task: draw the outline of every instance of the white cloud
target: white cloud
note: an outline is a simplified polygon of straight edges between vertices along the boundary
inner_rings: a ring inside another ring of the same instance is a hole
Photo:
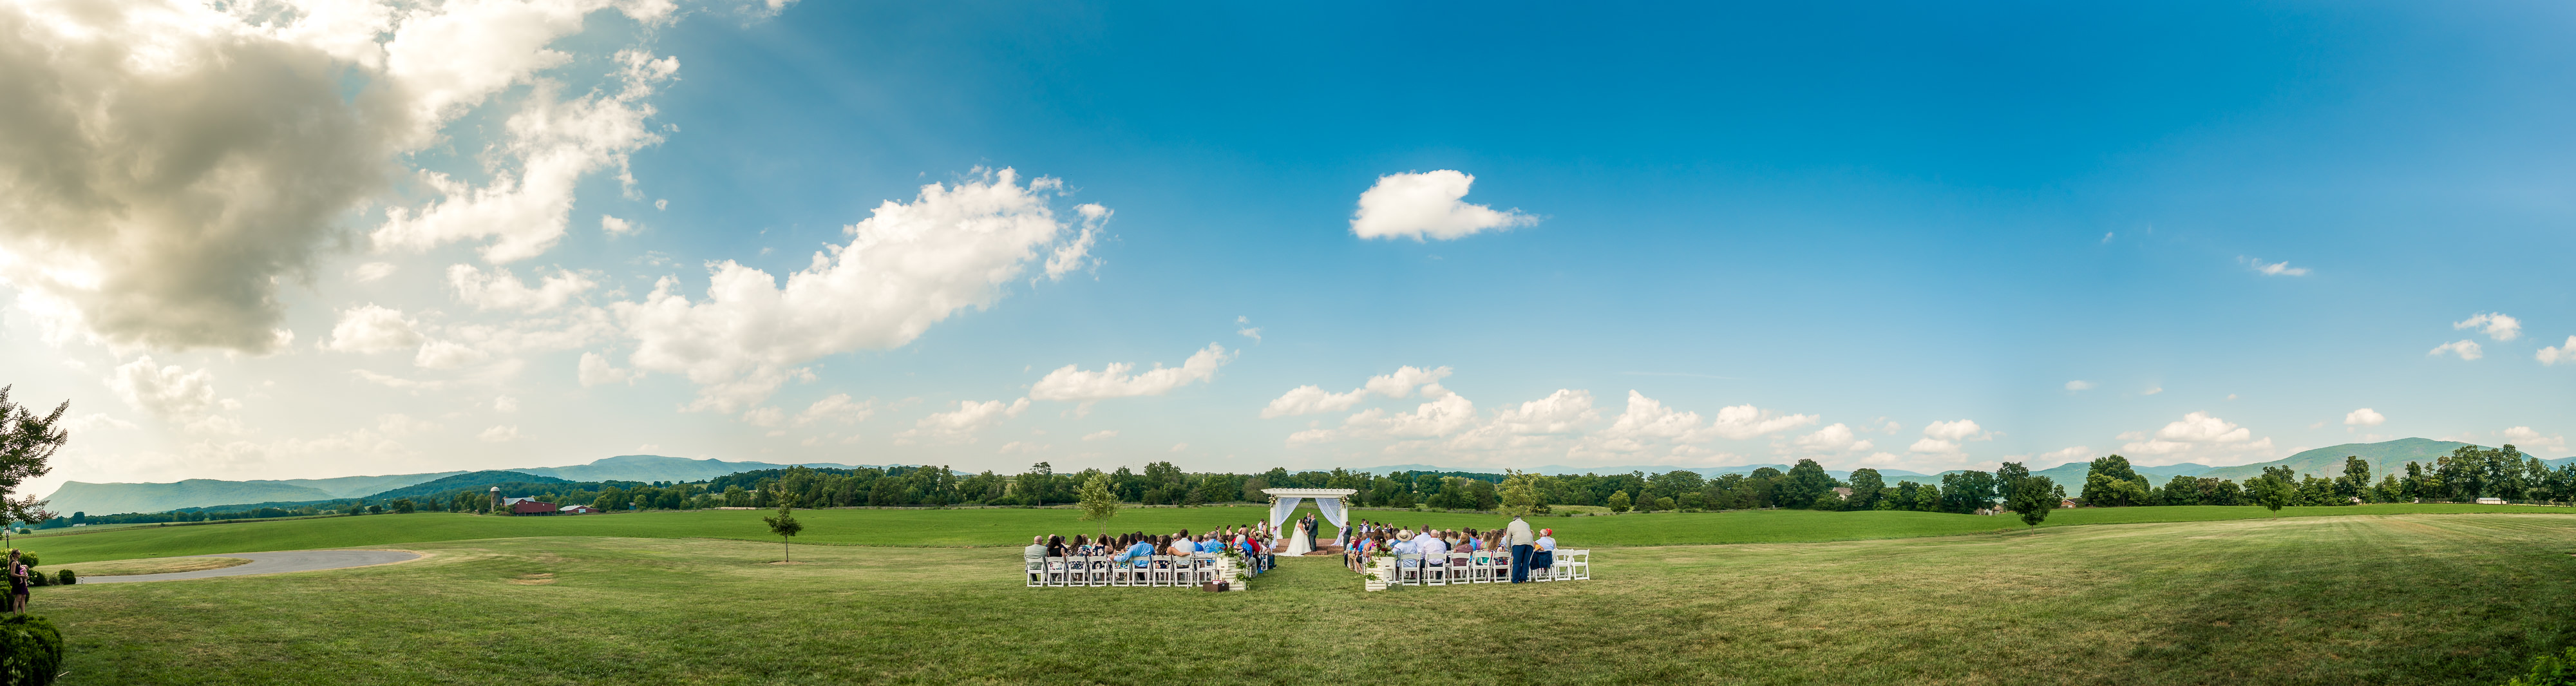
[[[1922,431],[1922,437],[1909,446],[1908,450],[1915,453],[1936,455],[1959,456],[1964,454],[1963,442],[1990,440],[1994,434],[1986,431],[1973,420],[1963,419],[1950,421],[1938,421],[1928,424]]]
[[[929,439],[959,442],[971,442],[977,433],[1007,418],[1016,417],[1026,409],[1030,401],[1024,397],[1007,404],[1000,401],[960,401],[958,410],[949,412],[933,413],[917,421],[914,428],[897,434],[897,440]]]
[[[321,346],[326,349],[347,352],[372,354],[413,347],[420,344],[423,338],[416,330],[414,323],[399,310],[382,307],[372,304],[343,310],[340,319],[335,325],[330,339]]]
[[[612,235],[622,235],[632,232],[636,227],[628,220],[603,214],[600,222],[603,232]]]
[[[888,349],[909,343],[934,324],[963,309],[987,307],[1002,297],[1004,286],[1021,278],[1044,254],[1051,277],[1067,255],[1057,250],[1072,229],[1048,206],[1063,184],[1045,177],[1020,186],[1016,171],[985,172],[953,186],[928,184],[913,203],[885,202],[867,219],[845,228],[852,241],[815,254],[808,268],[790,274],[783,289],[769,273],[728,261],[713,266],[705,302],[690,302],[676,279],[665,277],[644,301],[615,303],[616,314],[638,346],[629,360],[640,369],[684,374],[700,388],[696,407],[726,411],[761,400],[794,374],[797,366],[823,356],[862,349]],[[1083,211],[1083,233],[1094,231],[1107,212]]]
[[[2209,414],[2195,411],[2149,434],[2142,432],[2129,432],[2121,435],[2121,439],[2130,441],[2123,446],[2121,452],[2132,455],[2159,455],[2172,456],[2195,455],[2212,457],[2231,456],[2270,451],[2274,445],[2270,438],[2254,439],[2248,429]]]
[[[531,289],[505,268],[496,268],[488,275],[470,265],[457,264],[448,269],[448,283],[461,301],[481,310],[510,310],[537,312],[559,308],[572,298],[596,286],[596,282],[570,270],[560,270],[556,275],[543,277],[538,287]]]
[[[1185,443],[1178,443],[1170,448],[1169,452],[1176,453],[1184,452],[1189,448],[1189,444]]]
[[[1410,366],[1402,366],[1395,372],[1385,375],[1374,376],[1363,384],[1363,388],[1369,392],[1387,398],[1407,398],[1419,387],[1425,398],[1447,393],[1435,382],[1452,374],[1451,368],[1445,366],[1427,370]]]
[[[614,367],[606,357],[594,352],[586,352],[579,358],[577,377],[580,384],[585,387],[607,384],[622,383],[631,383],[642,376],[640,371]]]
[[[160,417],[189,421],[199,418],[212,411],[215,405],[212,373],[204,369],[189,371],[177,365],[157,366],[151,357],[144,356],[116,368],[107,383],[128,405]]]
[[[366,283],[378,281],[389,276],[397,271],[397,266],[387,262],[368,262],[353,268],[350,273],[355,280],[361,283]]]
[[[2153,386],[2143,392],[2140,394],[2152,396],[2161,393],[2164,389],[2160,386]]]
[[[2576,363],[2576,336],[2570,336],[2565,343],[2558,347],[2545,347],[2536,352],[2535,359],[2547,366],[2553,366],[2561,362],[2567,362]]]
[[[2287,262],[2265,263],[2258,259],[2244,258],[2256,272],[2269,276],[2304,276],[2310,273],[2309,269],[2301,267],[2290,267]]]
[[[1418,387],[1426,398],[1448,394],[1447,390],[1437,385],[1437,381],[1450,375],[1453,370],[1445,366],[1427,370],[1411,366],[1403,366],[1393,373],[1371,377],[1360,388],[1344,393],[1329,393],[1314,385],[1302,386],[1291,390],[1269,403],[1260,414],[1264,418],[1300,415],[1349,409],[1373,394],[1389,398],[1404,398],[1412,395]]]
[[[1487,206],[1462,202],[1475,177],[1453,170],[1437,170],[1430,172],[1392,174],[1380,177],[1375,184],[1361,195],[1350,225],[1353,234],[1364,239],[1409,237],[1421,242],[1426,236],[1447,241],[1487,230],[1534,225],[1539,218],[1515,210],[1497,211]]]
[[[403,154],[444,142],[445,126],[515,84],[551,84],[536,74],[574,62],[549,44],[581,30],[586,14],[613,6],[641,22],[662,22],[675,8],[666,0],[496,0],[434,4],[397,2],[204,3],[180,0],[0,3],[0,74],[18,75],[0,85],[0,177],[25,181],[0,185],[0,279],[62,310],[52,319],[115,344],[271,351],[284,308],[277,286],[305,276],[348,212],[377,198],[407,162]],[[497,176],[534,180],[551,162],[515,142],[498,148]],[[513,142],[526,138],[517,131],[569,129],[522,124],[556,107],[552,97],[531,97],[510,120]]]
[[[2535,448],[2555,453],[2567,453],[2567,442],[2563,435],[2544,436],[2537,431],[2527,426],[2515,426],[2499,432],[2507,441],[2528,452]]]
[[[1506,405],[1498,411],[1489,426],[1504,433],[1519,435],[1564,434],[1576,431],[1597,421],[1599,417],[1590,392],[1582,390],[1559,389],[1546,397],[1514,405]]]
[[[2454,329],[2478,328],[2492,339],[2498,341],[2509,341],[2517,339],[2521,334],[2521,323],[2515,318],[2501,313],[2483,312],[2474,315],[2468,319],[2454,323]]]
[[[503,395],[497,397],[493,404],[493,409],[498,412],[507,413],[515,413],[519,408],[519,404],[517,399],[511,396]]]
[[[399,206],[387,208],[385,222],[370,235],[378,248],[421,250],[448,242],[492,238],[478,251],[488,262],[503,263],[535,257],[551,248],[566,231],[578,181],[596,171],[612,168],[630,189],[634,180],[625,170],[630,153],[663,140],[644,122],[656,112],[646,101],[657,83],[670,79],[680,66],[675,56],[656,59],[641,50],[625,50],[616,55],[622,86],[613,93],[599,89],[575,98],[561,98],[562,84],[538,78],[526,105],[504,123],[505,140],[490,153],[518,164],[495,173],[490,183],[479,186],[435,172],[422,172],[419,180],[442,198],[418,209]]]
[[[1087,442],[1093,442],[1112,439],[1119,435],[1119,432],[1114,430],[1100,430],[1082,436],[1080,440]]]
[[[421,345],[414,359],[415,365],[423,368],[445,370],[456,369],[482,363],[492,358],[489,352],[471,346],[446,340],[429,340]]]
[[[478,439],[487,442],[498,443],[516,440],[520,435],[516,425],[495,425],[479,433]]]
[[[1797,414],[1785,415],[1748,404],[1721,408],[1712,422],[1703,425],[1699,413],[1672,409],[1631,389],[1625,410],[1607,427],[1594,434],[1585,452],[1622,453],[1633,452],[1664,444],[1688,445],[1705,443],[1718,438],[1747,439],[1788,430],[1815,423],[1819,419],[1812,415]]]
[[[853,402],[851,396],[844,394],[835,394],[818,400],[798,415],[796,422],[797,426],[806,426],[828,421],[846,425],[864,421],[874,415],[878,410],[874,400]]]
[[[1257,343],[1261,341],[1262,328],[1249,326],[1248,316],[1238,316],[1237,323],[1239,326],[1237,333],[1242,336],[1253,339]]]
[[[2482,347],[2476,342],[2466,339],[2443,344],[2428,351],[2428,356],[2440,356],[2447,353],[2456,354],[2461,360],[2473,360],[2480,359],[2483,355]]]
[[[2033,456],[2027,466],[2043,469],[2074,461],[2089,461],[2094,454],[2088,446],[2077,445]]]
[[[1814,432],[1797,438],[1792,442],[1796,447],[1816,452],[1861,452],[1870,450],[1875,446],[1872,441],[1858,438],[1855,432],[1844,423],[1835,423],[1821,428]]]
[[[63,428],[75,436],[94,431],[123,430],[131,430],[139,428],[137,424],[102,413],[90,413],[70,417],[64,420]]]
[[[1212,380],[1219,367],[1232,359],[1220,345],[1213,343],[1188,357],[1180,367],[1164,368],[1158,363],[1153,370],[1130,375],[1135,365],[1113,362],[1100,371],[1085,371],[1069,365],[1053,370],[1031,387],[1029,398],[1037,400],[1066,401],[1088,401],[1111,398],[1162,395],[1187,384]]]
[[[2379,426],[2387,420],[2382,414],[2370,408],[2360,408],[2348,413],[2342,422],[2348,426]]]
[[[1051,449],[1052,445],[1029,443],[1031,442],[1013,441],[1002,445],[997,454],[1009,455],[1014,454],[1032,454],[1046,451]]]
[[[2064,389],[2070,391],[2077,391],[2088,390],[2096,387],[2095,383],[2083,380],[2070,380],[2063,385]]]
[[[1307,385],[1292,389],[1268,404],[1261,413],[1261,417],[1270,418],[1346,410],[1354,406],[1366,398],[1368,392],[1363,388],[1340,394],[1329,393],[1314,385]]]

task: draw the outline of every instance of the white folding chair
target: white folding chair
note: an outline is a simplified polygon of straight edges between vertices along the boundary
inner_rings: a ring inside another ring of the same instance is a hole
[[[1453,583],[1464,585],[1473,583],[1472,574],[1474,566],[1473,553],[1452,551],[1449,556],[1449,566],[1450,574]]]
[[[1396,556],[1397,560],[1397,575],[1396,580],[1397,584],[1421,586],[1426,584],[1427,571],[1423,565],[1423,555],[1412,553],[1401,553]]]
[[[1567,555],[1570,578],[1577,580],[1591,580],[1591,570],[1589,558],[1590,551],[1587,549],[1571,550],[1562,552]]]
[[[1041,587],[1045,585],[1046,564],[1044,560],[1029,562],[1024,556],[1024,561],[1028,577],[1027,582],[1027,587]]]
[[[1494,583],[1498,581],[1508,581],[1507,559],[1497,555],[1492,551],[1479,551],[1472,580],[1476,583]],[[1500,575],[1498,579],[1498,562],[1502,562]]]

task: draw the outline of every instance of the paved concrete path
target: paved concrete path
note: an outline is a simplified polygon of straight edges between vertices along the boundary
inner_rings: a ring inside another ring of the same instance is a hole
[[[224,568],[157,574],[81,577],[78,583],[121,583],[191,579],[313,571],[405,562],[422,557],[417,553],[395,550],[308,550],[295,551],[186,556],[250,559],[249,563]],[[63,565],[75,569],[77,565]]]

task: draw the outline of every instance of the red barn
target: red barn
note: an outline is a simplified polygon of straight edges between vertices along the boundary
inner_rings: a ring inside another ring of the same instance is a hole
[[[558,512],[558,508],[555,504],[538,501],[528,498],[511,498],[506,501],[510,514],[515,515],[543,515],[554,514]]]

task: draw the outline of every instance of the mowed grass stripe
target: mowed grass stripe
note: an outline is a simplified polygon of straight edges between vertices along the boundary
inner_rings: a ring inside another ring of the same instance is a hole
[[[21,537],[18,545],[39,553],[48,566],[91,561],[247,552],[398,545],[431,542],[539,536],[583,536],[772,540],[760,518],[768,512],[711,510],[582,516],[514,517],[424,513],[123,529]],[[2015,518],[1912,512],[1824,512],[1775,510],[1714,513],[1665,513],[1534,519],[1535,526],[1556,528],[1559,540],[1571,548],[1869,540],[2026,529]],[[1034,535],[1092,533],[1101,528],[1068,509],[989,509],[921,510],[830,509],[799,512],[807,530],[795,539],[800,544],[912,547],[1022,546]],[[2576,509],[2505,506],[2391,504],[2333,508],[2286,508],[2277,515],[2258,507],[2163,507],[2060,510],[2050,516],[2047,527],[2175,521],[2221,521],[2370,514],[2517,512],[2571,515]],[[1265,507],[1208,507],[1204,508],[1141,508],[1122,511],[1109,525],[1111,531],[1165,532],[1250,524],[1268,516]],[[1361,510],[1352,515],[1410,526],[1490,529],[1507,521],[1494,515]]]
[[[1474,675],[1479,683],[1904,684],[2495,684],[2520,669],[2531,654],[2567,643],[2576,606],[2576,518],[2404,515],[2056,528],[2012,535],[1605,550],[1595,582],[1359,592],[1357,578],[1326,559],[1294,560],[1244,593],[1211,594],[1175,589],[1023,589],[1010,549],[816,547],[781,567],[772,543],[558,536],[432,543],[427,561],[364,569],[172,583],[38,588],[37,608],[67,626],[74,673],[63,683],[452,683],[505,674],[519,684],[1028,683],[1428,683]]]

